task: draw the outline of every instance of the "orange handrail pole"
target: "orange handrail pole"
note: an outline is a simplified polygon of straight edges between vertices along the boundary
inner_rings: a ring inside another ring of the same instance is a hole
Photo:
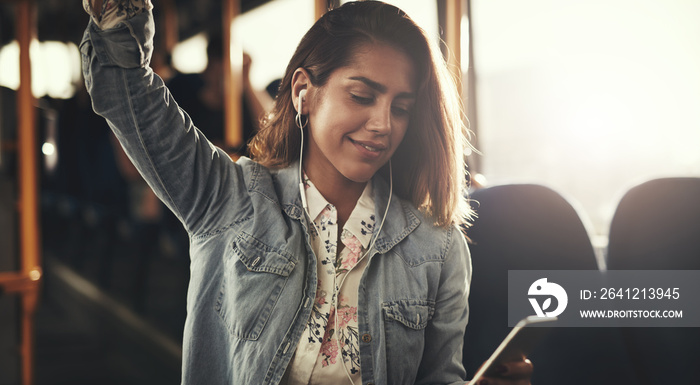
[[[173,49],[179,40],[178,20],[177,9],[176,5],[173,0],[160,0],[159,4],[160,16],[157,24],[159,28],[157,35],[162,38],[157,42],[153,54],[151,64],[153,69],[164,81],[168,82],[175,72],[167,59],[172,53]]]
[[[22,384],[29,385],[33,383],[34,315],[38,300],[38,284],[42,274],[40,257],[37,162],[34,100],[31,89],[32,76],[31,72],[30,45],[36,35],[35,0],[26,0],[17,3],[17,36],[20,49],[20,83],[17,94],[18,102],[18,120],[19,208],[19,214],[21,266],[21,275],[28,278],[31,283],[22,293],[21,347],[22,365]]]
[[[223,0],[223,27],[222,31],[223,35],[223,51],[224,69],[223,73],[224,95],[225,133],[225,143],[228,149],[239,149],[243,144],[242,109],[242,50],[240,46],[232,37],[232,25],[234,20],[240,13],[240,0]]]
[[[314,8],[315,16],[314,20],[317,20],[321,18],[328,10],[329,4],[328,5],[328,0],[315,0],[314,3]]]
[[[27,276],[34,276],[40,272],[40,254],[38,200],[38,167],[37,163],[35,99],[32,94],[31,85],[32,81],[30,51],[30,45],[35,36],[35,0],[25,0],[17,3],[17,35],[20,48],[20,82],[17,94],[18,101],[17,106],[18,119],[19,177],[20,243],[21,257],[21,272]]]
[[[162,2],[163,17],[164,43],[165,49],[167,53],[172,53],[173,49],[179,40],[178,21],[177,8],[174,0],[161,0]]]
[[[464,117],[471,134],[476,134],[476,111],[473,64],[473,51],[471,40],[470,0],[438,0],[438,8],[442,10],[440,23],[445,32],[444,47],[445,58],[457,88],[464,110]],[[469,151],[468,160],[469,168],[471,173],[478,173],[480,169],[480,159]],[[466,42],[468,46],[467,51],[468,57],[467,62],[462,63],[462,43],[465,38],[463,32],[467,33]],[[470,134],[470,144],[478,149],[478,137]],[[462,22],[465,17],[467,22],[466,31],[462,31]],[[465,91],[465,78],[467,82]]]
[[[469,128],[473,135],[470,141],[473,146],[478,149],[480,148],[479,142],[478,119],[476,97],[476,86],[475,88],[476,79],[474,67],[474,58],[472,25],[471,0],[466,0],[466,12],[468,24],[467,28],[468,40],[468,65],[466,69],[467,76],[466,83],[467,90],[465,111],[469,120]],[[481,173],[481,157],[474,155],[469,157],[468,163],[472,174]]]
[[[461,59],[461,22],[465,8],[463,4],[463,0],[446,0],[446,7],[445,32],[445,42],[447,46],[449,54],[447,57],[447,62],[450,70],[458,86],[458,91],[461,98],[463,92],[461,78],[462,80]]]

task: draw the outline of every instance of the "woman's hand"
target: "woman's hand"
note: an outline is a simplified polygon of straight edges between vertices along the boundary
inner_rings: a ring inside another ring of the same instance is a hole
[[[101,14],[102,6],[102,0],[84,0],[82,1],[84,10],[91,16],[96,17]]]
[[[114,27],[122,21],[135,16],[145,10],[149,10],[153,8],[151,0],[83,0],[83,7],[101,29],[106,29]]]
[[[530,380],[533,370],[533,364],[529,359],[525,358],[522,360],[502,363],[495,367],[495,370],[486,377],[483,377],[475,383],[470,385],[530,385]]]

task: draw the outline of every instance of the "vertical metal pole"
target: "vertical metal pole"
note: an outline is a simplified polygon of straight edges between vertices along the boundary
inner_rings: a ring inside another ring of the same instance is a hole
[[[162,0],[162,8],[164,16],[163,18],[164,44],[166,52],[170,54],[179,40],[178,21],[177,8],[174,0]]]
[[[468,23],[468,55],[469,65],[467,69],[467,90],[466,113],[469,120],[469,127],[473,134],[471,143],[475,148],[479,149],[479,139],[476,97],[473,46],[473,29],[471,17],[471,0],[466,0],[466,12]],[[482,171],[481,156],[474,154],[468,158],[470,173],[474,175]]]
[[[317,20],[321,18],[328,10],[329,4],[328,0],[314,0],[314,20]]]
[[[478,140],[476,129],[475,87],[473,67],[473,56],[470,11],[470,0],[438,0],[438,6],[440,18],[440,24],[444,25],[445,37],[446,59],[450,70],[456,82],[459,95],[463,103],[466,118],[468,117],[470,130],[473,134],[470,141],[473,146],[478,149]],[[463,70],[461,61],[463,32],[461,23],[466,11],[468,23],[468,40],[469,68]],[[472,154],[467,157],[470,173],[473,175],[479,172],[481,168],[479,155]],[[464,77],[466,71],[466,80]]]
[[[228,148],[240,148],[243,144],[242,109],[242,50],[232,37],[232,24],[234,20],[240,13],[240,0],[223,0],[223,26],[222,30],[223,36],[223,49],[224,71],[223,75],[224,89],[225,138],[225,143]]]
[[[449,68],[452,73],[457,85],[458,91],[461,98],[463,92],[462,88],[461,53],[461,22],[464,11],[463,0],[447,0],[446,4],[445,31],[445,40],[449,54],[447,57],[447,61]]]
[[[32,283],[22,293],[21,351],[23,384],[28,385],[33,383],[34,316],[38,298],[38,282],[41,277],[38,212],[38,189],[35,118],[34,100],[31,89],[31,72],[30,45],[35,36],[35,5],[34,0],[17,1],[17,34],[20,50],[20,83],[17,96],[18,100],[19,194],[19,214],[21,265],[21,274],[28,277]]]

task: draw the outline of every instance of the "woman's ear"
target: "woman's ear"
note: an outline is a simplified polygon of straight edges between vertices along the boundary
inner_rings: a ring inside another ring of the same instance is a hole
[[[303,115],[308,114],[308,106],[307,102],[309,99],[307,95],[307,91],[311,86],[310,78],[308,72],[302,68],[297,68],[292,76],[291,89],[292,95],[291,95],[295,110]]]

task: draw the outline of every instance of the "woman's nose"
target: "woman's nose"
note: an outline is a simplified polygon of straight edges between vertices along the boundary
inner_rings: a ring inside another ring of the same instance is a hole
[[[392,125],[391,118],[391,106],[384,106],[378,105],[372,109],[370,117],[366,125],[367,129],[379,135],[386,135],[390,134]]]

